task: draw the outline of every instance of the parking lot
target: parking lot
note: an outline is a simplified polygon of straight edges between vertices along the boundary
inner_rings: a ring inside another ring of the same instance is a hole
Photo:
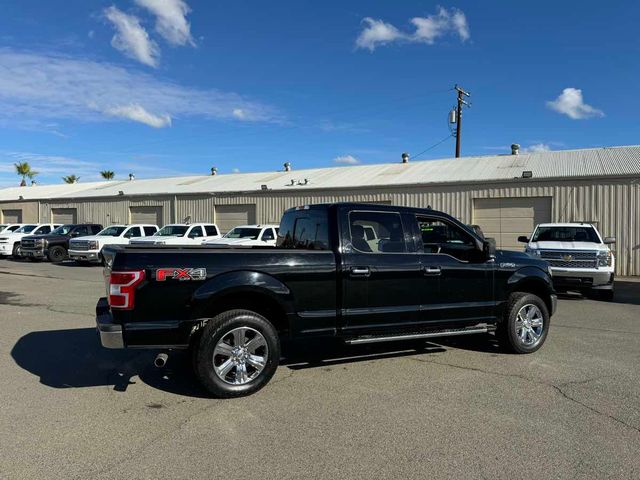
[[[640,478],[640,282],[619,281],[616,300],[610,304],[571,296],[561,298],[546,345],[535,355],[516,356],[500,353],[487,337],[348,348],[330,345],[309,345],[314,361],[302,361],[291,347],[271,383],[255,396],[223,401],[208,398],[196,385],[184,355],[172,355],[165,370],[152,367],[153,351],[109,351],[100,347],[94,328],[94,305],[104,291],[101,268],[0,260],[0,379],[0,478],[262,478],[266,479],[335,478]]]

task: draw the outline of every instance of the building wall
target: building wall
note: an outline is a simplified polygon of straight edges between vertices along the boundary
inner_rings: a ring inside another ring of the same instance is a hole
[[[51,207],[77,208],[78,221],[100,222],[104,225],[129,222],[129,207],[133,205],[163,206],[163,223],[179,221],[190,215],[192,221],[215,221],[215,205],[256,204],[256,220],[261,223],[278,222],[283,211],[291,207],[312,203],[343,201],[373,202],[420,207],[429,206],[449,213],[466,223],[472,222],[473,198],[528,197],[550,196],[552,205],[552,222],[583,221],[596,222],[603,236],[617,236],[616,253],[618,275],[640,275],[640,222],[635,220],[640,211],[640,180],[636,178],[616,179],[597,178],[593,180],[549,181],[515,180],[507,183],[426,186],[344,189],[327,191],[294,189],[290,192],[272,191],[230,194],[166,195],[130,198],[93,199],[85,201],[78,199],[63,201],[58,200],[42,201],[40,208],[40,221],[51,221]],[[1,208],[23,208],[24,219],[37,218],[37,202],[0,204]]]
[[[0,210],[22,210],[22,222],[25,223],[34,222],[38,222],[38,201],[25,201],[23,202],[14,202],[0,203]]]

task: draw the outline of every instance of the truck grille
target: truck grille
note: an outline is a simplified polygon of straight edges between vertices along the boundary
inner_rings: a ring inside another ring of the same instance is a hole
[[[89,249],[89,242],[87,241],[74,241],[70,242],[70,249],[76,251],[88,251]]]
[[[567,268],[597,268],[597,253],[590,251],[569,251],[547,250],[541,250],[541,258],[549,263],[552,267]]]
[[[34,239],[24,239],[22,240],[21,241],[21,248],[26,248],[31,249],[36,248],[40,246],[40,242]]]

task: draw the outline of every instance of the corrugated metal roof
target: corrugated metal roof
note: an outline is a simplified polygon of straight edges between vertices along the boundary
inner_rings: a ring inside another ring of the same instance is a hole
[[[16,201],[21,195],[23,199],[84,198],[126,195],[173,194],[243,192],[261,190],[264,184],[269,190],[282,191],[299,191],[307,189],[353,188],[367,186],[377,186],[500,181],[521,177],[523,171],[531,171],[534,179],[611,176],[640,176],[640,146],[614,147],[507,155],[472,157],[387,164],[365,165],[269,172],[226,174],[118,181],[25,187],[17,187],[0,190],[0,201]]]

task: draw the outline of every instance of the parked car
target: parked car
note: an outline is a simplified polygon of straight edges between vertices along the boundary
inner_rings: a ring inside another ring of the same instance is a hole
[[[18,224],[0,224],[0,234],[7,233],[11,233],[15,231],[25,225],[26,224],[20,223],[16,223]]]
[[[191,349],[196,376],[208,391],[218,397],[234,397],[253,393],[268,383],[279,363],[281,338],[298,340],[320,336],[340,338],[349,345],[494,332],[503,348],[516,353],[530,353],[539,349],[545,341],[557,302],[547,262],[520,252],[497,251],[450,215],[433,210],[370,204],[340,203],[300,207],[286,211],[281,221],[276,248],[223,249],[128,246],[108,246],[103,250],[108,297],[98,300],[96,320],[103,347],[112,348]],[[377,242],[366,241],[366,229],[374,229]],[[167,357],[163,352],[156,359],[156,366],[164,365]]]
[[[0,256],[12,256],[15,258],[20,258],[21,242],[22,238],[28,235],[32,235],[47,234],[59,226],[58,224],[25,224],[10,233],[4,232],[0,235]]]
[[[530,238],[522,236],[517,239],[523,243],[527,243],[525,251],[531,255],[544,260],[548,262],[553,273],[553,281],[556,291],[578,290],[585,294],[594,294],[605,300],[612,300],[614,296],[615,258],[609,246],[616,241],[615,237],[602,237],[596,226],[588,223],[545,223],[537,226]]]
[[[70,240],[68,254],[70,259],[80,262],[102,262],[102,257],[101,250],[105,245],[124,244],[129,244],[131,239],[147,237],[153,235],[159,230],[158,226],[149,224],[135,224],[133,225],[112,225],[103,229],[95,235],[75,238]]]
[[[206,241],[204,245],[215,246],[227,246],[240,247],[263,246],[268,246],[275,247],[278,229],[279,225],[242,225],[234,228],[218,239]]]
[[[100,224],[66,224],[60,226],[48,234],[29,235],[22,238],[21,243],[20,254],[25,257],[34,260],[42,259],[46,258],[50,261],[56,263],[61,262],[67,258],[69,246],[69,243],[72,238],[96,234],[103,228]]]
[[[194,223],[192,224],[172,224],[164,226],[156,233],[149,237],[131,240],[129,244],[160,245],[199,245],[208,240],[213,239],[221,238],[218,227],[214,224],[204,223]]]

